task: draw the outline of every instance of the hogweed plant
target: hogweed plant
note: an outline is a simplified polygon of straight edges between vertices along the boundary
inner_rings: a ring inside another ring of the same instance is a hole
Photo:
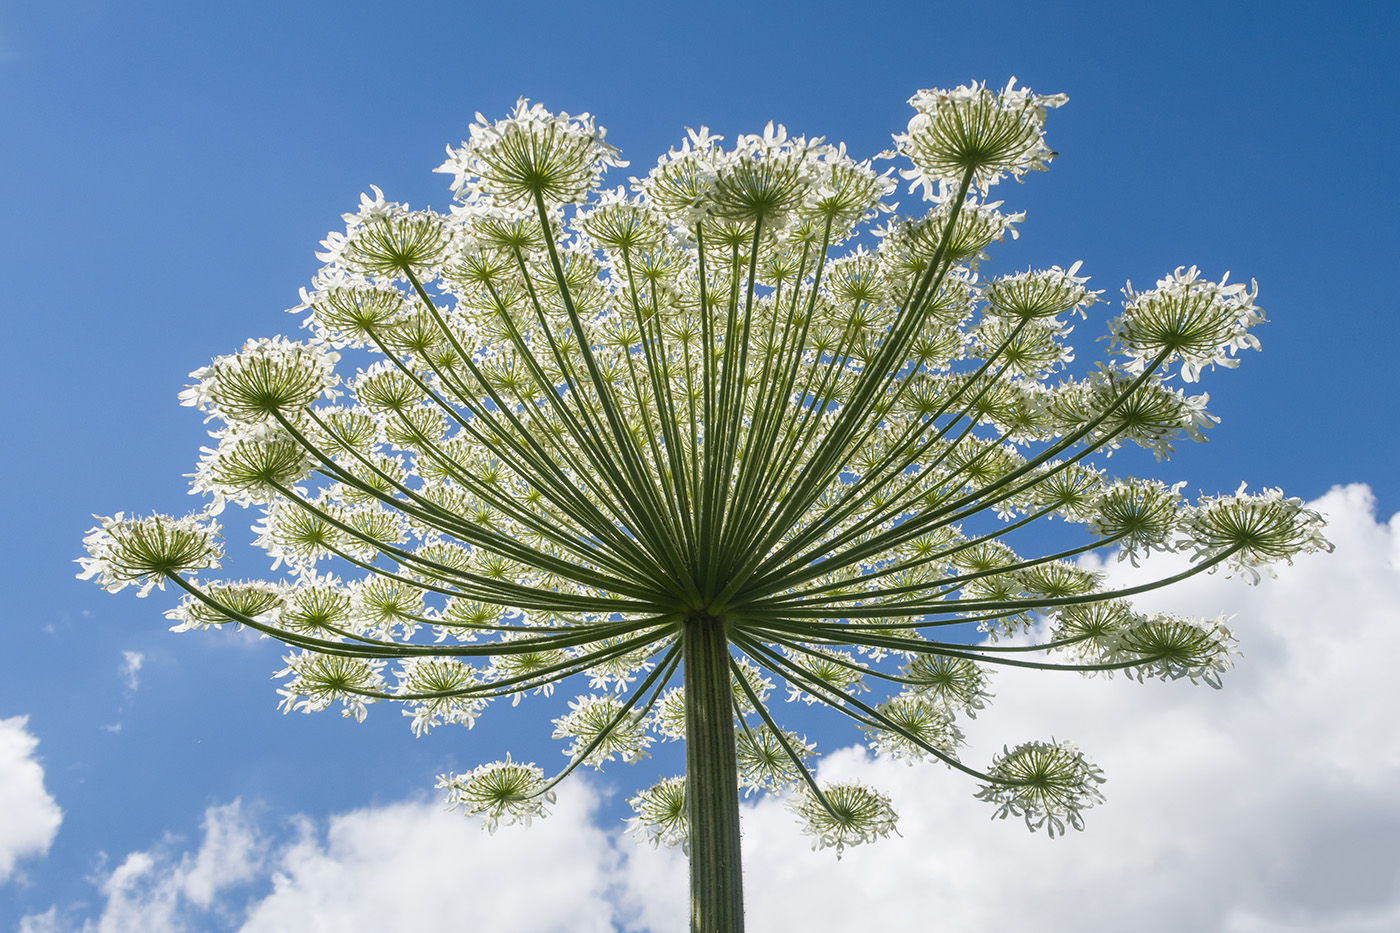
[[[1129,597],[1220,567],[1242,574],[1326,545],[1319,516],[1276,490],[1184,500],[1180,484],[1110,476],[1088,460],[1131,442],[1163,456],[1216,422],[1188,385],[1257,344],[1255,290],[1180,268],[1144,292],[1125,287],[1122,311],[1108,323],[1108,359],[1086,375],[1071,375],[1070,323],[1101,301],[1076,264],[982,279],[978,260],[1022,220],[990,197],[996,182],[1048,167],[1044,115],[1066,98],[1010,85],[920,91],[886,170],[772,125],[727,147],[702,127],[628,187],[602,188],[603,170],[626,165],[589,115],[554,114],[522,101],[506,120],[479,120],[444,165],[456,197],[450,214],[410,209],[375,192],[324,244],[323,267],[301,299],[308,339],[259,339],[197,371],[181,399],[217,423],[192,480],[210,504],[192,517],[104,517],[87,538],[83,574],[110,590],[177,586],[176,631],[243,625],[286,644],[282,709],[363,717],[371,703],[397,701],[417,734],[451,722],[470,727],[490,704],[586,677],[587,688],[553,721],[569,762],[557,775],[512,758],[439,779],[451,803],[494,827],[544,815],[559,782],[579,766],[643,759],[654,742],[685,741],[687,771],[637,794],[633,827],[641,838],[688,848],[694,931],[742,929],[739,791],[782,794],[819,845],[840,849],[888,835],[897,820],[888,797],[860,783],[818,784],[809,768],[815,748],[780,722],[776,699],[823,706],[849,717],[879,755],[939,761],[972,777],[996,815],[1062,834],[1100,799],[1101,772],[1071,743],[1049,739],[1008,747],[981,769],[960,758],[958,719],[983,709],[996,666],[1220,683],[1236,644],[1223,622],[1137,612]],[[218,517],[228,502],[261,508],[256,542],[288,576],[279,582],[206,579],[221,564]],[[1190,553],[1189,569],[1146,585],[1113,590],[1075,559],[1105,548],[1132,559],[1155,550]],[[1026,557],[1037,527],[1055,517],[1084,527],[1081,545]],[[900,216],[889,200],[903,179],[930,207]],[[336,368],[343,350],[367,363],[344,382]]]

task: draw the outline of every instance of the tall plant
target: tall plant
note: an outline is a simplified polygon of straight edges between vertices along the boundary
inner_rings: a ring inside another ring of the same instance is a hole
[[[457,199],[449,214],[410,210],[378,193],[324,242],[324,265],[300,303],[311,338],[257,340],[197,371],[181,399],[218,423],[193,480],[210,505],[192,517],[107,517],[89,534],[83,574],[111,590],[177,586],[186,596],[169,614],[179,631],[241,624],[286,643],[282,708],[363,717],[371,703],[397,701],[419,734],[445,723],[471,724],[494,699],[538,693],[581,675],[590,685],[554,722],[570,761],[557,775],[511,758],[440,779],[452,802],[494,826],[543,814],[561,779],[580,765],[643,758],[654,740],[685,740],[687,773],[640,792],[633,801],[642,837],[689,846],[694,931],[742,929],[739,790],[784,793],[819,844],[842,849],[889,833],[896,817],[886,796],[859,783],[818,784],[809,767],[814,746],[779,723],[772,691],[849,716],[878,753],[940,761],[980,781],[978,797],[1052,835],[1080,827],[1103,776],[1071,743],[1039,740],[1006,749],[982,769],[960,759],[958,718],[983,708],[995,665],[1219,683],[1235,642],[1222,622],[1136,612],[1129,597],[1222,566],[1241,572],[1325,546],[1319,516],[1275,490],[1183,500],[1180,483],[1108,477],[1086,458],[1132,441],[1162,456],[1215,421],[1184,385],[1256,344],[1255,290],[1180,268],[1146,292],[1125,288],[1122,312],[1108,323],[1110,358],[1085,376],[1068,373],[1070,321],[1099,302],[1075,265],[979,279],[978,260],[1022,219],[988,197],[997,181],[1047,167],[1044,116],[1066,98],[1033,94],[1012,84],[919,91],[907,132],[894,138],[902,177],[932,205],[917,217],[893,214],[894,177],[834,146],[769,127],[726,148],[702,127],[628,188],[601,188],[604,168],[624,165],[593,121],[521,103],[504,121],[479,120],[445,164]],[[257,542],[291,577],[278,582],[205,580],[221,559],[217,517],[228,502],[261,508]],[[1190,569],[1151,584],[1113,591],[1074,559],[1097,549],[1189,551]],[[1037,557],[1022,553],[1052,516],[1084,527],[1083,544]],[[335,370],[343,351],[366,364],[343,383]]]

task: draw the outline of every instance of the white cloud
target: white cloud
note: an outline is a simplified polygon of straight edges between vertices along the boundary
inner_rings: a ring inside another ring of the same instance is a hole
[[[7,881],[15,871],[17,861],[22,857],[41,856],[47,852],[62,820],[62,813],[53,797],[45,790],[43,768],[34,754],[39,740],[26,730],[27,716],[0,719],[0,883]]]
[[[281,853],[273,893],[251,911],[243,933],[277,933],[284,930],[335,931],[396,929],[434,931],[468,927],[502,933],[601,933],[613,930],[607,894],[619,860],[606,834],[589,821],[596,799],[587,785],[574,781],[550,817],[527,830],[513,826],[488,837],[476,824],[433,803],[408,803],[334,816],[324,842],[311,836]]]
[[[125,687],[128,692],[133,692],[139,687],[139,674],[144,661],[144,655],[140,652],[129,650],[123,650],[123,661],[120,669]]]
[[[107,901],[103,915],[96,921],[83,924],[83,933],[170,933],[187,929],[201,929],[205,925],[187,920],[216,905],[216,896],[264,875],[264,862],[268,846],[238,799],[228,804],[209,808],[204,815],[202,844],[195,853],[174,854],[176,840],[168,838],[152,850],[132,853],[98,885]],[[28,919],[36,931],[58,929],[57,922],[46,914]]]
[[[860,777],[890,794],[901,812],[900,837],[849,850],[839,863],[829,851],[813,852],[779,801],[764,801],[743,811],[748,923],[755,930],[886,928],[1176,931],[1232,933],[1378,933],[1400,929],[1400,681],[1393,669],[1400,652],[1400,518],[1376,524],[1368,490],[1355,486],[1333,491],[1314,505],[1329,514],[1336,554],[1310,556],[1255,589],[1221,576],[1197,578],[1139,602],[1142,606],[1210,616],[1229,610],[1246,655],[1221,689],[1009,671],[996,678],[996,703],[968,726],[971,762],[984,764],[1003,744],[1053,736],[1077,741],[1108,775],[1106,804],[1087,813],[1088,830],[1053,841],[1015,821],[990,821],[991,807],[973,799],[974,781],[939,767],[872,761],[860,748],[834,752],[821,763],[823,778]],[[234,813],[207,819],[205,841],[195,856],[175,857],[136,852],[106,881],[107,912],[89,933],[197,928],[201,910],[232,910],[231,878],[272,887],[246,910],[245,933],[285,930],[455,929],[465,924],[498,931],[686,930],[686,862],[677,851],[654,851],[592,824],[597,796],[577,780],[562,787],[556,814],[525,832],[512,827],[487,837],[474,824],[431,803],[407,803],[333,816],[323,837],[309,820],[293,842],[269,848]],[[1105,568],[1114,580],[1138,582],[1173,565],[1159,558],[1139,569],[1117,562]],[[32,933],[57,931],[52,912],[27,918]]]
[[[205,815],[202,842],[195,853],[178,853],[171,838],[151,850],[131,853],[98,885],[106,903],[101,917],[78,924],[68,924],[58,907],[22,918],[21,933],[162,933],[206,929],[211,913],[238,922],[253,882],[272,891],[247,907],[243,933],[276,933],[296,929],[307,933],[407,929],[426,931],[459,929],[464,922],[499,933],[605,933],[614,929],[609,892],[616,879],[620,857],[609,835],[590,822],[598,800],[587,784],[574,780],[550,817],[527,830],[513,826],[490,837],[477,822],[447,811],[438,803],[409,802],[331,816],[324,836],[311,820],[299,817],[295,839],[276,846],[254,826],[240,802],[209,808]]]

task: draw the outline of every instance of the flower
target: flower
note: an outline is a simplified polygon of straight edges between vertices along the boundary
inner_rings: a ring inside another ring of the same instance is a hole
[[[301,410],[320,398],[334,399],[337,393],[332,389],[340,380],[333,370],[340,354],[321,346],[299,344],[280,338],[249,340],[237,354],[216,358],[211,365],[194,371],[190,376],[201,381],[180,393],[181,404],[200,409],[231,424],[272,422],[281,417],[301,421]]]
[[[1010,815],[1023,817],[1028,828],[1033,831],[1044,826],[1051,837],[1064,833],[1067,824],[1077,829],[1083,829],[1082,811],[1105,799],[1096,787],[1104,781],[1102,774],[1071,742],[1030,742],[996,756],[988,772],[994,782],[983,785],[977,794],[978,798],[999,806],[993,818],[1005,818]]]
[[[209,513],[194,514],[178,519],[158,514],[142,518],[127,518],[122,511],[110,517],[96,516],[100,524],[89,530],[83,543],[90,556],[77,560],[83,570],[77,575],[79,579],[92,579],[109,592],[117,592],[132,584],[138,585],[138,596],[146,596],[154,586],[163,589],[165,580],[179,574],[218,567],[223,552],[218,542],[220,528]]]
[[[891,724],[898,729],[872,728],[865,730],[871,747],[876,753],[907,760],[911,765],[914,760],[929,757],[928,747],[932,747],[950,753],[960,743],[961,734],[953,722],[954,710],[935,701],[926,693],[902,693],[875,707],[881,718],[878,722]]]
[[[689,834],[689,826],[685,793],[685,779],[682,775],[666,779],[639,793],[628,801],[637,815],[627,820],[628,831],[640,841],[644,841],[655,847],[663,846],[672,847],[679,845],[686,846]]]
[[[480,682],[478,672],[469,664],[453,658],[405,658],[396,674],[400,682],[395,695],[407,701],[403,714],[411,718],[414,735],[422,735],[444,722],[461,724],[470,729],[488,704],[485,698],[463,696],[465,689]]]
[[[1170,487],[1157,480],[1136,481],[1119,480],[1102,488],[1096,502],[1090,528],[1100,539],[1116,542],[1120,547],[1118,560],[1129,559],[1136,565],[1136,558],[1154,550],[1171,551],[1176,549],[1176,534],[1185,513],[1179,490],[1186,484],[1180,483]]]
[[[470,129],[471,138],[456,149],[448,148],[448,160],[436,170],[454,175],[453,190],[465,202],[484,196],[498,205],[533,208],[535,196],[550,204],[582,202],[597,183],[605,166],[626,167],[627,163],[618,159],[618,150],[604,142],[606,133],[587,112],[571,118],[567,113],[551,114],[540,104],[520,98],[511,117],[490,124],[479,112]]]
[[[780,738],[770,727],[763,726],[756,728],[739,730],[736,734],[736,755],[739,771],[739,780],[746,796],[760,790],[776,792],[791,787],[800,781],[801,774],[794,759],[794,754],[798,762],[805,762],[815,753],[815,747],[804,738],[785,731]]]
[[[1185,524],[1186,545],[1194,548],[1197,560],[1227,556],[1229,567],[1245,574],[1253,583],[1259,580],[1259,569],[1280,561],[1291,562],[1297,554],[1333,550],[1323,533],[1324,518],[1315,511],[1304,508],[1301,499],[1285,497],[1279,488],[1266,489],[1259,495],[1246,494],[1246,484],[1242,483],[1234,495],[1205,497],[1191,511]]]
[[[375,702],[384,684],[382,675],[383,661],[343,655],[305,651],[283,657],[288,666],[273,676],[289,678],[277,691],[283,698],[279,706],[285,714],[294,711],[309,713],[322,711],[336,701],[341,701],[343,716],[362,722],[367,714],[367,704]]]
[[[432,212],[414,212],[398,202],[387,202],[379,188],[371,185],[376,197],[361,194],[361,208],[358,213],[342,215],[348,226],[344,234],[331,233],[323,243],[326,252],[317,253],[317,257],[330,264],[344,264],[338,272],[361,276],[367,275],[390,280],[400,277],[416,277],[419,282],[431,279],[435,273],[432,267],[443,258],[447,245],[448,234],[442,219]]]
[[[508,825],[518,823],[528,826],[535,817],[548,815],[547,806],[556,800],[555,792],[544,788],[543,771],[534,765],[513,762],[508,754],[505,760],[479,766],[467,774],[444,774],[438,776],[437,788],[447,790],[448,810],[460,808],[469,815],[483,817],[482,827],[492,834],[502,822]]]
[[[570,713],[553,721],[556,727],[553,737],[557,739],[573,738],[574,742],[563,753],[571,758],[582,757],[591,766],[601,768],[602,763],[620,755],[624,762],[633,763],[646,756],[651,739],[644,731],[640,720],[628,713],[620,700],[610,695],[588,695],[569,702]]]
[[[180,605],[166,613],[166,617],[178,623],[170,629],[176,632],[205,629],[238,621],[228,610],[247,618],[255,619],[279,614],[285,603],[284,588],[260,581],[230,583],[215,583],[206,588],[202,594],[211,602],[192,596],[186,597]],[[274,621],[266,617],[263,621]]]
[[[1055,318],[1064,313],[1078,313],[1081,318],[1086,317],[1085,309],[1094,304],[1102,292],[1089,290],[1083,285],[1089,278],[1076,275],[1082,263],[1077,261],[1067,271],[1055,266],[1043,271],[1029,271],[1001,277],[991,281],[981,289],[981,296],[996,313],[1015,319],[1034,318]]]
[[[1249,330],[1264,320],[1263,312],[1254,305],[1258,286],[1247,289],[1242,283],[1227,284],[1228,273],[1217,283],[1201,279],[1197,267],[1178,267],[1172,275],[1158,281],[1155,289],[1136,293],[1129,284],[1124,288],[1125,312],[1109,325],[1113,349],[1129,358],[1129,372],[1140,372],[1153,359],[1162,355],[1164,365],[1179,360],[1182,379],[1188,382],[1196,381],[1202,368],[1218,364],[1231,369],[1239,365],[1234,353],[1241,349],[1259,349],[1259,342]]]
[[[1044,170],[1055,154],[1044,144],[1043,129],[1046,109],[1062,106],[1068,99],[1064,94],[1034,95],[1027,89],[1017,89],[1013,77],[1001,92],[992,91],[979,82],[949,90],[921,90],[908,101],[916,110],[905,134],[894,137],[900,153],[907,156],[916,168],[900,173],[911,182],[910,191],[923,187],[925,199],[932,199],[935,182],[957,180],[967,174],[984,189],[1008,172],[1019,179],[1028,170]]]
[[[814,837],[812,849],[834,847],[838,857],[846,847],[873,842],[894,832],[898,817],[891,807],[889,798],[858,781],[831,784],[821,788],[820,796],[813,790],[795,794],[788,800],[788,807],[803,822],[804,832]]]
[[[300,482],[314,466],[308,450],[291,434],[279,426],[260,423],[235,425],[213,434],[220,440],[217,448],[202,448],[204,455],[191,478],[191,492],[213,495],[214,500],[209,513],[218,514],[229,500],[245,506],[257,502],[270,502]]]
[[[1112,633],[1107,642],[1109,660],[1131,662],[1130,673],[1140,681],[1154,676],[1163,680],[1187,678],[1194,683],[1203,682],[1216,689],[1221,688],[1220,674],[1232,668],[1232,655],[1237,655],[1237,640],[1221,619],[1210,621],[1185,618],[1159,612],[1144,619],[1136,619]]]
[[[918,92],[907,134],[895,138],[907,181],[936,203],[918,217],[893,214],[893,178],[819,138],[791,137],[779,124],[738,136],[731,150],[702,126],[628,187],[599,190],[604,169],[623,164],[589,115],[555,114],[522,100],[504,121],[478,120],[445,165],[458,200],[449,213],[411,210],[375,189],[323,244],[323,267],[299,297],[311,341],[259,340],[199,370],[180,399],[221,422],[190,483],[211,502],[202,516],[99,519],[81,574],[110,589],[175,582],[187,596],[169,615],[178,631],[242,623],[287,644],[280,708],[365,718],[373,704],[395,702],[417,735],[452,722],[470,728],[496,698],[549,702],[556,690],[587,682],[552,724],[568,760],[554,776],[511,759],[438,778],[451,806],[482,817],[487,829],[544,815],[559,782],[579,766],[645,759],[654,740],[686,740],[694,779],[670,777],[633,797],[632,832],[653,844],[688,844],[698,872],[696,917],[709,917],[711,888],[737,899],[739,793],[783,793],[818,845],[842,850],[895,831],[889,798],[859,783],[816,784],[812,744],[780,723],[781,697],[848,716],[878,755],[935,759],[981,780],[980,798],[1057,836],[1100,799],[1101,773],[1071,744],[1049,740],[1004,749],[984,771],[958,758],[960,722],[986,707],[992,671],[1003,664],[1220,684],[1236,645],[1224,623],[1138,613],[1127,597],[1221,565],[1253,576],[1270,563],[1326,547],[1321,517],[1276,490],[1183,501],[1180,482],[1107,477],[1092,459],[1133,441],[1162,459],[1215,424],[1206,397],[1173,386],[1254,346],[1255,291],[1182,268],[1145,293],[1128,288],[1108,338],[1111,361],[1081,373],[1070,338],[1100,299],[1076,263],[982,280],[977,264],[1024,219],[987,197],[992,183],[1046,167],[1045,114],[1065,98],[1009,85],[998,93],[981,85]],[[262,505],[255,541],[291,581],[192,580],[220,560],[214,516],[229,502]],[[1185,553],[1193,563],[1171,577],[1119,590],[1072,559],[1105,548],[1133,561],[1155,550]],[[1034,523],[1058,515],[1082,541],[1036,555]],[[342,384],[340,351],[368,361]]]

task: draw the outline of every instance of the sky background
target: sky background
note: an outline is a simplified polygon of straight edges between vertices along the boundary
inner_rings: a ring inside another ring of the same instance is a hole
[[[492,930],[683,930],[684,861],[618,837],[627,795],[682,767],[675,755],[567,783],[549,820],[489,837],[469,821],[441,813],[433,776],[503,757],[563,763],[549,730],[564,701],[493,707],[474,727],[416,739],[394,709],[375,709],[365,723],[276,711],[277,646],[235,633],[171,635],[161,614],[176,598],[112,596],[72,577],[91,513],[189,511],[185,479],[206,439],[200,417],[175,403],[189,371],[255,337],[297,331],[285,313],[319,265],[312,252],[372,184],[400,202],[446,209],[448,177],[431,172],[480,111],[497,120],[523,95],[556,110],[593,112],[633,165],[608,177],[621,184],[702,123],[730,139],[773,120],[871,157],[906,125],[913,91],[980,80],[1070,95],[1048,121],[1053,170],[997,192],[1027,217],[1019,240],[995,247],[988,274],[1077,261],[1111,299],[1128,278],[1141,288],[1183,263],[1260,285],[1262,352],[1203,380],[1222,425],[1160,467],[1146,457],[1123,465],[1210,492],[1278,485],[1329,514],[1336,554],[1303,560],[1257,588],[1213,576],[1143,604],[1207,615],[1233,611],[1246,656],[1220,693],[1183,684],[1002,676],[995,705],[969,728],[974,762],[1029,737],[1073,738],[1108,772],[1107,804],[1089,813],[1087,832],[1053,842],[990,815],[958,774],[867,759],[843,722],[800,721],[825,752],[823,777],[861,775],[894,797],[903,836],[847,854],[813,853],[776,800],[744,811],[750,923],[754,930],[910,925],[938,915],[946,929],[1305,931],[1400,931],[1400,692],[1391,668],[1400,646],[1399,405],[1395,404],[1397,199],[1395,79],[1400,6],[1368,3],[732,3],[162,2],[0,1],[0,413],[3,555],[0,565],[0,930],[63,931],[450,929],[468,919]],[[1082,358],[1092,360],[1110,303],[1075,331]],[[230,577],[265,575],[258,554],[231,549]],[[232,546],[252,514],[224,519]]]

